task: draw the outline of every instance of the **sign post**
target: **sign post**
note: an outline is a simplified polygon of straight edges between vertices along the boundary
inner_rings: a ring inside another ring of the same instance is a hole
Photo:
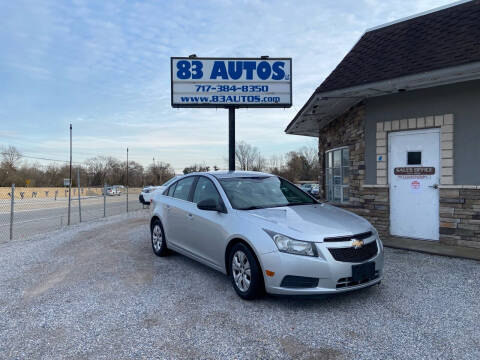
[[[235,171],[235,107],[231,106],[229,108],[228,106],[229,114],[229,171]]]
[[[72,165],[72,124],[70,124],[70,155],[69,174],[69,179],[68,202],[68,225],[70,225],[71,221],[71,193]]]
[[[187,57],[171,57],[171,106],[177,108],[227,108],[229,112],[229,171],[235,171],[235,109],[255,107],[262,108],[288,108],[292,106],[292,58],[271,58],[264,56],[257,58],[198,58],[194,55]]]

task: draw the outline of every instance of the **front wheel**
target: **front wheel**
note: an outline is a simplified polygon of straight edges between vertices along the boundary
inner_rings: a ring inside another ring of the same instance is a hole
[[[151,227],[151,235],[152,247],[153,251],[157,256],[161,257],[166,256],[168,251],[167,249],[166,242],[162,225],[161,224],[160,220],[156,219],[153,223]]]
[[[251,300],[257,298],[263,294],[264,288],[262,276],[260,267],[251,249],[242,243],[238,243],[232,247],[229,258],[230,274],[232,284],[237,294],[242,298],[246,300]]]

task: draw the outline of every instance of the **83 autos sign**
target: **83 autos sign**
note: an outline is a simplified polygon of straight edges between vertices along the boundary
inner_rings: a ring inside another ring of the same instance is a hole
[[[172,57],[171,62],[171,102],[173,107],[224,107],[228,106],[243,107],[291,107],[292,103],[291,84],[292,66],[290,58],[238,58],[234,59],[228,58],[200,58]]]

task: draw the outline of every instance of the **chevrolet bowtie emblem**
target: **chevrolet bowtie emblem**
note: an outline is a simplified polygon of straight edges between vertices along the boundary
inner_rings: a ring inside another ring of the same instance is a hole
[[[364,244],[363,240],[353,239],[352,240],[352,247],[354,247],[356,249],[361,248]]]

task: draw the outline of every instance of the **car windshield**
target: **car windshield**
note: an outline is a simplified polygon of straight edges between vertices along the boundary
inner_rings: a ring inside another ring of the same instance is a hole
[[[229,178],[219,179],[222,186],[233,208],[241,210],[247,210],[286,206],[291,206],[318,203],[297,187],[287,181],[276,176],[263,176],[261,177],[249,177]]]

